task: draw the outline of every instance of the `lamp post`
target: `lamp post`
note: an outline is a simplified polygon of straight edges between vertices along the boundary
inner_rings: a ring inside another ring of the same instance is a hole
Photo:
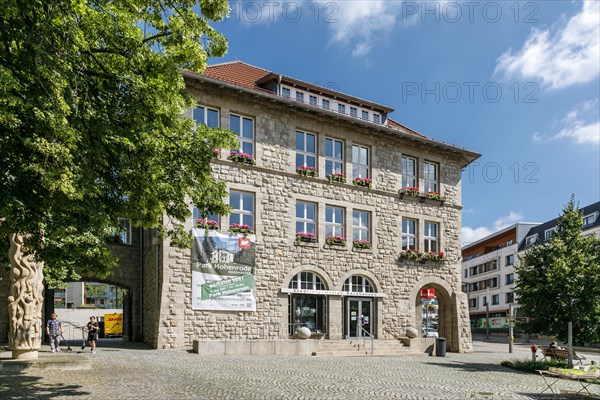
[[[489,339],[489,300],[489,288],[486,288],[485,302],[486,304],[486,339]]]

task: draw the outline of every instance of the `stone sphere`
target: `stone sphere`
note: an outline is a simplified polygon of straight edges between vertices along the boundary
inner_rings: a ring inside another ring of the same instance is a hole
[[[311,332],[309,328],[307,327],[302,327],[296,330],[296,335],[301,339],[306,339],[310,338],[311,334]]]
[[[409,338],[415,338],[418,336],[418,332],[416,328],[411,326],[406,329],[406,336]]]

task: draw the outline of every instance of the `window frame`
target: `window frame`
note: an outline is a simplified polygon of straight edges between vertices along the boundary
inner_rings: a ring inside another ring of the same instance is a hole
[[[318,160],[317,156],[318,152],[318,138],[316,134],[297,129],[296,132],[296,168],[299,168],[300,166],[304,166],[317,168],[318,164]],[[312,136],[314,141],[314,152],[307,151],[307,136]],[[298,134],[303,135],[303,150],[298,150]],[[298,165],[298,156],[301,155],[304,161],[303,165]],[[311,157],[314,159],[314,163],[311,165],[307,163],[307,159]]]
[[[345,168],[345,141],[329,137],[325,137],[325,172],[326,176],[327,176],[333,173],[339,173],[344,174]],[[336,143],[339,143],[341,147],[341,157],[339,158],[335,157],[335,147]],[[327,146],[328,142],[332,142],[332,155],[328,155],[328,151]],[[333,168],[327,168],[330,164]],[[338,165],[341,168],[337,169]]]
[[[309,94],[309,104],[315,106],[318,104],[318,97],[315,95]]]
[[[330,105],[330,100],[328,99],[322,99],[321,106],[323,109],[327,110],[331,110]]]
[[[281,96],[285,98],[291,98],[291,89],[286,87],[282,87],[281,92]]]
[[[237,137],[240,144],[240,151],[244,153],[248,154],[253,157],[256,157],[255,152],[255,133],[256,127],[254,118],[249,117],[234,113],[230,113],[229,124],[230,131],[235,133]],[[252,137],[250,138],[245,137],[244,120],[250,121],[252,124]],[[239,118],[239,134],[231,128],[233,124],[232,118],[235,117]],[[249,153],[244,151],[244,143],[249,143],[253,152]]]
[[[371,237],[371,212],[365,210],[353,209],[352,214],[353,240],[366,240],[370,243],[372,242]],[[364,217],[362,216],[366,216],[367,224],[363,224]],[[359,224],[357,226],[354,222],[358,219]]]
[[[132,244],[132,228],[130,219],[123,217],[118,217],[119,229],[119,239],[121,244],[130,245]],[[123,225],[124,222],[126,226]]]
[[[439,252],[439,240],[440,224],[436,222],[430,221],[424,221],[424,243],[423,252]],[[435,227],[435,236],[430,236],[431,227]],[[432,245],[432,244],[435,244],[435,250]]]
[[[418,249],[418,239],[417,234],[418,224],[418,220],[410,218],[402,218],[402,228],[401,226],[402,231],[401,240],[401,250],[407,250],[409,249],[414,250]],[[410,228],[409,222],[414,225],[414,231],[412,232],[408,229],[405,232],[405,221],[407,224],[407,229]],[[409,245],[411,238],[414,242],[414,246],[412,247]]]
[[[345,209],[342,207],[330,205],[325,205],[325,236],[336,236],[345,237]],[[336,211],[338,211],[342,221],[337,221],[336,215]],[[329,213],[331,214],[332,220],[329,220]]]
[[[514,274],[515,273],[509,273],[505,275],[505,285],[511,285],[515,283]]]
[[[296,90],[295,93],[295,99],[296,101],[304,103],[304,92],[303,92]]]
[[[238,190],[230,190],[229,197],[229,204],[232,208],[229,217],[229,221],[230,225],[237,223],[250,226],[250,228],[254,229],[256,220],[256,198],[255,193],[246,191]],[[244,195],[250,195],[252,200],[252,211],[249,211],[244,208],[245,204]],[[239,193],[240,203],[240,208],[235,208],[232,202],[232,193]],[[239,222],[232,222],[232,216],[239,215]],[[244,216],[251,216],[251,223],[246,223]]]
[[[297,199],[295,206],[295,214],[296,220],[295,222],[296,234],[304,232],[314,234],[316,238],[318,231],[318,207],[317,203]],[[313,211],[314,219],[308,218],[307,206],[313,206]],[[300,218],[298,215],[298,207],[299,203],[303,205],[302,212],[303,210],[303,214]],[[304,224],[302,230],[298,230],[298,223]],[[312,231],[307,227],[312,224],[313,226]]]
[[[358,144],[352,144],[352,178],[371,178],[370,167],[371,154],[370,147]],[[361,157],[361,151],[366,149],[366,164],[362,164],[360,161]],[[358,160],[355,160],[355,149],[358,149]],[[357,175],[355,172],[356,168],[359,172]],[[365,175],[361,174],[364,170]]]
[[[210,128],[220,128],[220,110],[216,108],[211,107],[199,104],[197,104],[194,108],[192,112],[192,118],[196,123],[196,125],[204,125]],[[217,119],[216,117],[217,126],[210,126],[207,124],[208,120],[208,110],[216,112]],[[196,111],[203,108],[203,122],[199,122],[196,118]]]
[[[425,160],[423,162],[423,173],[424,193],[433,192],[439,192],[439,164],[431,161]],[[433,179],[429,178],[428,174],[432,172],[427,170],[427,166],[432,166],[434,175]]]
[[[402,188],[413,187],[418,187],[418,159],[404,154],[401,158],[401,172],[402,180],[401,182]],[[407,171],[409,166],[409,162],[413,162],[414,175],[409,175]]]

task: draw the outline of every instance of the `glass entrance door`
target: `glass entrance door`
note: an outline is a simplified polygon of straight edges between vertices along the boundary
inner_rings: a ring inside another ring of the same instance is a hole
[[[372,335],[374,323],[373,318],[373,300],[370,298],[348,298],[346,302],[346,336],[352,338],[367,336]],[[361,325],[365,332],[359,328]]]

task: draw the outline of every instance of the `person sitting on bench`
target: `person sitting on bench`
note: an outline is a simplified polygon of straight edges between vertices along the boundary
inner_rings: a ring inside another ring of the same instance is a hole
[[[562,348],[558,345],[556,341],[552,341],[549,346],[549,348],[553,349],[562,350]]]

